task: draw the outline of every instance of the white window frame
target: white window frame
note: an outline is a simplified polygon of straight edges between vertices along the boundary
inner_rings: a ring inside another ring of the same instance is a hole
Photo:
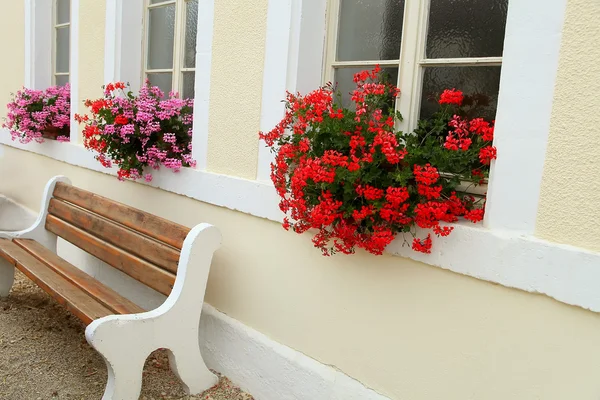
[[[362,67],[369,68],[378,64],[382,67],[399,67],[399,76],[397,86],[402,90],[396,101],[396,110],[400,112],[404,118],[398,125],[398,129],[410,132],[416,128],[418,122],[421,102],[424,67],[439,67],[502,66],[502,57],[443,58],[427,59],[425,53],[430,5],[430,0],[406,0],[405,4],[400,53],[398,59],[388,60],[344,61],[336,61],[341,0],[329,0],[328,7],[327,41],[323,79],[323,83],[332,82],[334,78],[334,72],[336,68]]]
[[[52,67],[51,65],[52,70],[51,83],[53,86],[57,84],[56,81],[57,76],[67,76],[69,82],[71,78],[71,63],[70,61],[72,49],[71,36],[72,38],[72,28],[71,24],[72,18],[72,8],[73,4],[69,1],[69,22],[59,24],[57,20],[58,16],[57,10],[58,4],[58,0],[52,0],[52,55],[51,59]],[[57,47],[57,32],[59,28],[64,28],[69,27],[69,72],[57,72],[56,69]]]
[[[188,72],[196,73],[196,67],[189,68],[184,66],[184,51],[186,32],[186,5],[190,0],[167,0],[154,4],[150,4],[150,0],[144,0],[143,34],[142,38],[143,42],[142,49],[142,80],[141,84],[143,85],[149,73],[172,73],[172,81],[171,90],[182,94],[183,88],[183,73]],[[149,69],[147,61],[148,49],[149,39],[148,41],[149,27],[149,11],[154,8],[160,8],[171,4],[175,4],[175,20],[174,35],[173,64],[172,68],[158,69]],[[201,6],[199,1],[198,7]]]

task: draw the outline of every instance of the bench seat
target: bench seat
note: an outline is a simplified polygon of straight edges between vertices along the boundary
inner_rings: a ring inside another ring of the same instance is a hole
[[[22,272],[87,325],[95,320],[108,315],[119,314],[132,314],[146,311],[138,306],[46,248],[36,241],[29,239],[0,239],[0,255]]]

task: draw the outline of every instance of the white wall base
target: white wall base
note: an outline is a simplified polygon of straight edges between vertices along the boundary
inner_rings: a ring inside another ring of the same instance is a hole
[[[220,312],[205,303],[201,319],[200,333],[203,358],[209,367],[226,375],[237,385],[254,396],[257,400],[390,400],[340,371],[332,367],[323,364],[297,351],[276,342]]]

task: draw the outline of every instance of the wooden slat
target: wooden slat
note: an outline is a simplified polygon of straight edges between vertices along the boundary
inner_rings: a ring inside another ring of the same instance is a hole
[[[55,198],[50,200],[49,213],[82,229],[112,244],[149,261],[176,274],[180,252],[171,246],[166,245],[130,229],[78,207]]]
[[[54,192],[53,196],[74,204],[147,235],[177,248],[181,249],[184,240],[190,229],[186,227],[129,206],[114,201],[95,194],[64,183],[57,183]]]
[[[94,236],[75,226],[52,215],[48,215],[46,221],[46,229],[51,232],[59,236],[92,255],[120,270],[148,286],[166,295],[170,293],[175,281],[175,275],[115,246],[105,241]]]
[[[102,305],[79,288],[38,260],[32,255],[14,243],[4,240],[0,244],[0,252],[7,254],[13,261],[14,265],[58,302],[64,306],[87,325],[96,319],[113,314],[111,311]]]
[[[112,312],[116,314],[131,314],[144,312],[145,310],[119,294],[84,272],[66,261],[34,240],[24,239],[14,239],[13,242],[25,250],[54,271],[85,292]]]

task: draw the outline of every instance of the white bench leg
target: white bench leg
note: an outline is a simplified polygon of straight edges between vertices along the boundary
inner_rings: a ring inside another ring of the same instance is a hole
[[[10,263],[6,260],[0,257],[0,298],[7,297],[14,282],[15,270],[14,265]]]
[[[218,383],[218,378],[208,370],[200,352],[199,343],[199,323],[206,286],[213,253],[219,247],[221,238],[219,231],[214,227],[207,224],[201,224],[192,229],[186,238],[181,254],[175,284],[171,293],[167,299],[159,308],[145,313],[126,315],[112,315],[93,321],[86,329],[86,339],[107,361],[110,377],[103,400],[137,400],[141,389],[141,375],[144,361],[151,352],[160,348],[170,349],[169,357],[172,369],[180,378],[189,392],[193,395],[201,393]]]
[[[176,348],[171,347],[168,351],[170,367],[175,374],[180,379],[184,386],[184,390],[189,394],[198,394],[215,385],[217,381],[215,376],[206,366],[201,354],[198,341],[187,343],[182,343]]]
[[[142,374],[145,358],[142,356],[138,358],[131,357],[131,353],[124,353],[123,356],[112,361],[105,359],[108,369],[108,379],[105,392],[101,400],[129,400],[138,399],[142,388]]]

